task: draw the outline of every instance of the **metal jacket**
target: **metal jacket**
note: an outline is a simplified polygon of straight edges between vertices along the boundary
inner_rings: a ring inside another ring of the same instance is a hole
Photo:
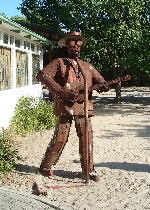
[[[42,74],[46,76],[39,79],[43,84],[47,86],[51,93],[54,94],[54,113],[56,116],[69,115],[84,115],[84,98],[83,94],[85,93],[80,93],[78,98],[74,101],[64,101],[59,98],[57,94],[60,90],[60,88],[64,89],[68,89],[71,90],[82,85],[83,87],[84,85],[84,80],[82,75],[79,69],[78,68],[77,62],[73,59],[65,58],[59,58],[54,60],[41,70]],[[103,78],[97,70],[90,64],[81,60],[80,59],[80,64],[81,64],[84,71],[85,71],[88,87],[90,87],[96,84],[105,82],[104,78]],[[88,99],[88,114],[92,116],[93,114],[92,92],[89,92]],[[39,76],[37,73],[37,77]]]

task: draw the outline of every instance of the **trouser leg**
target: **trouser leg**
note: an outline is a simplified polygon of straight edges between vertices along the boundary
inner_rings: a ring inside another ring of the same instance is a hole
[[[86,144],[85,139],[86,141],[85,124],[85,120],[84,116],[78,116],[76,117],[75,118],[75,123],[77,134],[79,138],[79,151],[81,164],[82,170],[85,174],[86,172],[86,163],[87,165],[86,158]],[[88,119],[88,140],[89,144],[88,149],[88,168],[89,172],[92,172],[94,170],[93,159],[93,134],[91,122],[90,117]]]
[[[62,117],[58,117],[56,124],[55,131],[54,130],[54,135],[47,148],[43,159],[41,163],[40,168],[41,170],[46,169],[51,169],[51,166],[56,164],[66,144],[68,140],[69,133],[72,120],[72,117],[70,116],[60,116]]]

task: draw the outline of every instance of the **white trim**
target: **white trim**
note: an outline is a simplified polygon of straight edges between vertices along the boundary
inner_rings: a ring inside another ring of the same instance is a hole
[[[16,69],[15,71],[16,67],[16,51],[14,47],[12,47],[11,50],[11,87],[12,89],[16,88]]]
[[[43,68],[43,54],[40,54],[39,57],[39,64],[40,66],[39,67],[41,71]]]
[[[31,48],[31,43],[34,44],[35,48],[36,49],[37,49],[37,44],[40,48],[41,47],[43,46],[39,43],[38,45],[37,42],[33,41],[21,36],[18,34],[14,32],[12,32],[4,28],[2,28],[4,27],[0,25],[1,36],[0,39],[0,45],[4,47],[10,48],[13,45],[10,45],[10,36],[13,36],[14,38],[14,46],[15,46],[15,38],[20,39],[20,47],[15,47],[17,50],[20,50],[24,52],[28,52],[30,51],[35,54],[40,53],[37,50],[32,51]],[[7,33],[9,35],[8,40],[8,44],[3,43],[3,39],[4,33]],[[30,49],[24,49],[24,41],[28,42],[30,45]]]
[[[0,30],[1,31],[0,36],[0,45],[4,44],[3,43],[3,34],[4,34],[3,30]]]
[[[28,85],[32,85],[32,75],[33,71],[32,66],[32,53],[30,52],[29,51],[27,55],[28,57]]]

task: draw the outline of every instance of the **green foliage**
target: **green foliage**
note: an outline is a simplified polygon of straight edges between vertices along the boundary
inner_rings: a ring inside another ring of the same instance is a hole
[[[18,101],[15,110],[14,115],[11,120],[9,127],[10,130],[14,133],[18,135],[25,135],[29,134],[34,131],[41,131],[47,129],[49,129],[55,126],[56,119],[52,112],[53,112],[53,105],[52,103],[48,103],[41,99],[42,100],[37,99],[33,97],[26,97],[22,96]]]
[[[11,141],[10,136],[8,131],[3,129],[1,133],[0,134],[0,174],[4,174],[13,170],[15,166],[15,161],[20,159],[22,158],[18,155],[18,151],[14,149],[12,149]]]
[[[46,0],[23,0],[19,9],[27,18],[31,23],[40,24],[51,28],[51,32],[57,32],[75,30],[80,30],[82,33],[88,40],[87,44],[82,49],[81,58],[93,64],[102,73],[106,72],[108,76],[114,74],[114,70],[117,74],[119,68],[129,72],[133,75],[141,77],[141,76],[145,75],[145,77],[149,76],[150,68],[149,56],[150,34],[150,0],[132,0],[128,1],[118,0],[113,0],[109,1],[103,0]]]
[[[9,19],[16,21],[17,20],[25,22],[29,22],[26,17],[23,16],[21,17],[17,15],[13,16]]]

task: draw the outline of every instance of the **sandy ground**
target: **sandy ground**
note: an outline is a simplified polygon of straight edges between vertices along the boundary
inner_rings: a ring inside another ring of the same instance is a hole
[[[131,210],[141,210],[150,209],[150,115],[150,88],[131,88],[122,89],[122,104],[114,104],[114,90],[99,95],[94,92],[93,100],[94,102],[94,111],[95,115],[92,119],[94,137],[93,141],[94,145],[94,156],[95,168],[100,177],[99,183],[91,181],[89,186],[84,185],[86,179],[82,176],[80,162],[74,160],[79,160],[78,147],[78,139],[76,135],[74,124],[72,125],[68,142],[56,166],[53,167],[54,171],[57,176],[55,178],[45,177],[38,173],[39,166],[46,148],[53,134],[53,129],[42,133],[38,132],[26,137],[18,139],[16,146],[18,147],[20,155],[25,159],[17,163],[16,170],[8,175],[1,178],[0,185],[5,185],[11,188],[21,191],[25,191],[31,194],[36,192],[34,183],[37,178],[42,180],[47,186],[64,185],[67,187],[55,189],[48,188],[46,197],[64,206],[79,210],[95,210],[99,209],[110,210],[120,210],[124,209]]]

